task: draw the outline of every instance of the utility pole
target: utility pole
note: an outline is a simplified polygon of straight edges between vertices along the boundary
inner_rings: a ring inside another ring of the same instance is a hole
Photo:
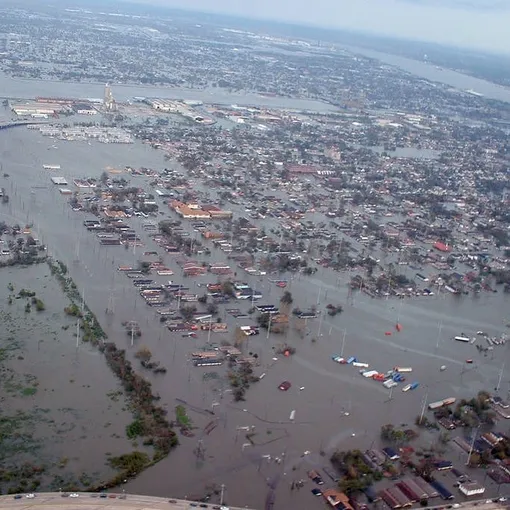
[[[501,384],[504,370],[505,366],[505,362],[503,362],[502,368],[501,368],[499,376],[498,383],[495,389],[496,392],[499,391]]]
[[[341,352],[340,353],[340,357],[343,357],[344,350],[345,346],[346,336],[346,329],[344,329],[344,333],[343,336]]]
[[[470,447],[470,448],[466,465],[467,467],[470,463],[470,461],[477,435],[480,425],[476,428],[476,429],[475,433],[474,433]]]
[[[80,340],[80,319],[78,316],[76,327],[77,328],[76,333],[76,338],[77,338],[76,342],[76,346],[77,350],[79,348]]]
[[[438,332],[437,336],[436,349],[440,348],[439,347],[440,337],[443,325],[443,324],[442,320],[439,324]]]
[[[423,403],[420,415],[420,424],[421,424],[423,419],[426,407],[426,405],[428,398],[428,392],[424,395]]]
[[[324,314],[321,313],[320,319],[319,323],[318,328],[317,338],[319,339],[321,335],[321,331],[323,318]]]
[[[207,344],[210,344],[211,333],[212,327],[212,314],[211,317],[209,319],[209,324],[207,340]]]
[[[224,500],[224,495],[225,485],[223,484],[222,483],[221,488],[220,500],[220,504],[222,507]]]

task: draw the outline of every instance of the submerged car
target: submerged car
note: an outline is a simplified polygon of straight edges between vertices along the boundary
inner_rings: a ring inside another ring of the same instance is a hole
[[[284,381],[277,387],[282,391],[286,391],[291,387],[291,383],[288,381]]]

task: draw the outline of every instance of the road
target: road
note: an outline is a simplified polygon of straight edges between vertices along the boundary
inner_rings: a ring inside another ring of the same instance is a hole
[[[36,493],[34,498],[30,499],[23,495],[22,499],[14,499],[14,496],[0,496],[0,509],[9,509],[26,510],[34,508],[72,510],[102,510],[107,509],[140,510],[158,509],[173,510],[187,510],[200,507],[202,503],[146,496],[108,493],[108,498],[102,498],[96,493],[75,493],[80,495],[75,498],[63,497],[63,493]],[[212,503],[201,508],[231,510],[251,510],[246,507],[242,508],[229,506],[220,506]]]

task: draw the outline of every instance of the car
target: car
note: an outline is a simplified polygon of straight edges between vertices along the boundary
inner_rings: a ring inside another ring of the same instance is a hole
[[[189,506],[192,507],[198,507],[198,504],[196,503],[190,503]]]
[[[63,493],[62,492],[61,497],[69,497],[69,494],[67,493]]]
[[[74,498],[78,498],[79,496],[79,494],[77,493],[73,493],[69,494],[69,497]]]
[[[18,494],[14,496],[14,499],[22,499],[22,495]]]
[[[105,493],[101,493],[99,497],[102,498],[107,498],[107,494]]]
[[[288,391],[289,388],[290,390],[291,384],[289,381],[283,381],[278,387],[279,390],[284,391]]]
[[[322,495],[322,491],[320,489],[314,488],[315,489],[311,489],[312,494],[314,494],[316,496],[320,496]]]
[[[169,503],[173,504],[177,504],[177,501],[173,499],[171,499],[170,498]]]
[[[128,497],[124,494],[120,495],[118,499],[122,499],[123,500],[127,498]]]
[[[108,498],[113,499],[115,499],[117,496],[114,494],[110,494],[109,493]]]
[[[35,494],[31,493],[25,495],[26,498],[31,499],[35,498]]]
[[[506,502],[507,500],[507,498],[505,497],[501,497],[497,500],[500,502]]]
[[[208,505],[203,503],[198,506],[201,508],[208,508]]]

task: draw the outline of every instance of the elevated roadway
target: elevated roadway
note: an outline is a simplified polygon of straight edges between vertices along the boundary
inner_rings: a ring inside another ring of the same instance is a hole
[[[205,503],[182,500],[137,495],[108,493],[101,495],[97,493],[74,493],[79,497],[70,497],[70,493],[35,493],[32,499],[23,493],[18,500],[13,495],[5,496],[0,496],[0,510],[40,510],[126,510],[191,510],[205,508],[212,510],[255,510],[247,507],[220,506],[216,503]]]
[[[45,124],[49,122],[41,121],[0,121],[0,130],[1,130],[22,126],[32,125]]]

